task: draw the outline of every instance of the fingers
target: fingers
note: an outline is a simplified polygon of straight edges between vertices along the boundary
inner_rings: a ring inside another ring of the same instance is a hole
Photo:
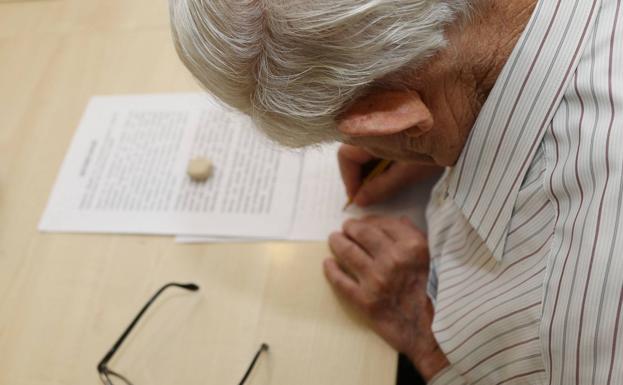
[[[441,167],[412,163],[394,162],[387,170],[363,185],[364,176],[362,171],[365,165],[374,160],[378,159],[360,147],[345,144],[340,147],[338,154],[338,161],[342,178],[349,198],[353,198],[355,203],[360,206],[366,206],[384,201],[399,191],[406,185],[438,173],[443,169]]]
[[[343,296],[358,307],[361,308],[365,307],[366,299],[363,292],[357,282],[342,270],[335,259],[325,259],[323,266],[325,275],[333,287],[337,290],[339,294]]]
[[[344,234],[338,233],[332,233],[329,238],[329,244],[330,248],[340,265],[357,280],[367,271],[370,270],[371,258],[358,244],[347,238]]]
[[[338,160],[340,171],[346,190],[348,196],[352,197],[356,194],[360,187],[362,182],[362,166],[375,158],[370,154],[361,148],[355,146],[343,144],[338,151]]]
[[[399,291],[413,281],[414,274],[428,274],[428,254],[425,236],[407,218],[399,219],[388,217],[369,217],[363,220],[348,220],[343,227],[343,233],[333,233],[329,239],[329,245],[336,258],[324,261],[325,274],[332,286],[351,303],[369,315],[375,313],[387,298],[391,297],[393,291]]]
[[[361,246],[373,256],[376,266],[390,273],[398,269],[416,267],[424,269],[428,269],[429,258],[427,236],[413,224],[406,216],[399,219],[385,216],[370,216],[358,221],[359,225],[367,228],[369,233],[373,233],[373,230],[382,232],[385,236],[385,240],[376,240],[378,249],[366,244]],[[345,226],[352,226],[348,221]],[[370,235],[366,238],[371,239]]]
[[[349,220],[344,223],[343,228],[344,233],[353,241],[358,245],[373,258],[376,258],[389,251],[392,246],[392,241],[382,230],[375,226],[360,220]]]
[[[410,181],[404,177],[406,176],[405,164],[395,163],[382,173],[375,178],[366,183],[359,189],[354,197],[354,202],[361,207],[366,206],[381,202],[389,198],[399,191]]]
[[[426,241],[426,235],[412,223],[410,219],[404,216],[399,219],[383,216],[369,216],[363,219],[364,222],[376,226],[386,233],[393,241],[398,241],[408,239],[415,239],[423,241]]]

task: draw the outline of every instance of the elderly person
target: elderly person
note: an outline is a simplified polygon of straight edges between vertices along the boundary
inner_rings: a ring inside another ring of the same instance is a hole
[[[407,355],[424,378],[431,384],[623,384],[623,152],[617,147],[623,143],[623,0],[193,0],[170,0],[175,41],[182,60],[201,83],[222,101],[253,117],[262,131],[286,146],[301,146],[330,141],[342,141],[339,162],[347,191],[360,206],[379,202],[406,185],[445,168],[427,208],[428,236],[403,218],[374,217],[347,222],[328,242],[335,256],[323,265],[330,284],[368,318],[378,334],[399,351]],[[393,166],[369,185],[361,186],[362,165],[377,158],[394,159]]]

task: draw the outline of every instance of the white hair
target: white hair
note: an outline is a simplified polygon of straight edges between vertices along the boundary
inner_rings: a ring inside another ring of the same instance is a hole
[[[203,86],[223,102],[249,115],[268,136],[284,145],[295,147],[340,139],[335,118],[352,102],[378,80],[407,66],[412,69],[446,44],[444,28],[459,15],[467,13],[470,0],[169,0],[174,40],[181,59]]]

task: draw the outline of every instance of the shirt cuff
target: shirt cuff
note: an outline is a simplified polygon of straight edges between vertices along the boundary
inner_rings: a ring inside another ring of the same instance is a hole
[[[434,376],[428,383],[428,385],[465,385],[467,384],[459,373],[451,366],[447,366],[447,367],[443,369]]]

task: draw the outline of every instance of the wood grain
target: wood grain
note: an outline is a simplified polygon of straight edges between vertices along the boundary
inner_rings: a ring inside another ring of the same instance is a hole
[[[292,244],[274,243],[243,245],[176,245],[172,238],[100,235],[42,234],[35,230],[61,163],[86,103],[91,95],[197,91],[197,86],[176,58],[170,39],[166,2],[150,0],[63,0],[0,3],[0,236],[0,384],[16,385],[99,384],[95,365],[147,298],[162,284],[169,281],[194,281],[202,287],[198,293],[168,292],[131,337],[110,365],[130,377],[137,384],[236,384],[259,343],[266,340],[272,348],[260,363],[249,384],[375,384],[390,384],[394,382],[396,355],[335,297],[321,274],[321,260],[330,254],[323,243]]]

